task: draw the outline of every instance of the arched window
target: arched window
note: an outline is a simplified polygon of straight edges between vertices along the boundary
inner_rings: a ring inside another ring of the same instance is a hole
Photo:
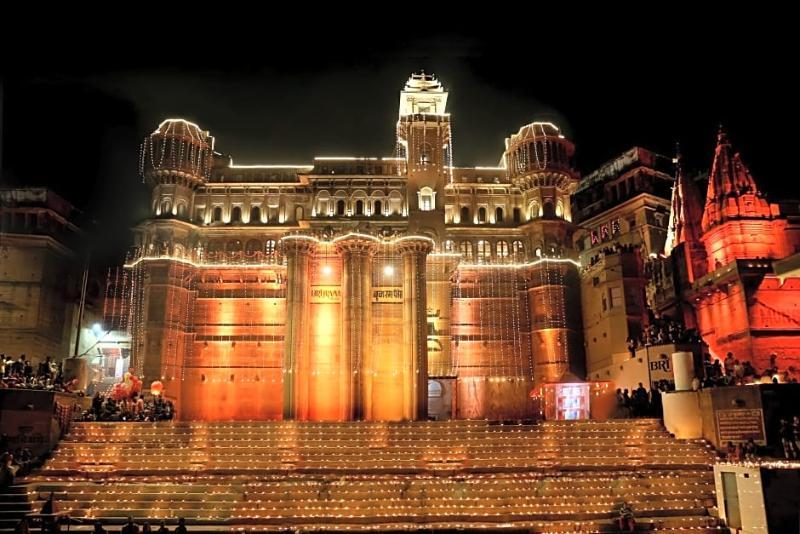
[[[261,211],[259,206],[253,206],[251,209],[249,222],[252,224],[257,224],[261,223]]]
[[[265,246],[264,249],[266,254],[270,256],[275,254],[276,248],[276,241],[270,239],[265,242]]]
[[[507,258],[509,255],[509,246],[508,242],[501,240],[496,243],[496,256],[500,258]]]
[[[543,216],[547,218],[552,218],[555,214],[555,209],[553,203],[551,199],[546,199],[543,204]]]
[[[563,217],[564,214],[563,203],[561,199],[559,199],[556,204],[555,213],[556,217]]]
[[[472,260],[473,256],[473,247],[471,241],[463,241],[459,244],[461,256],[466,259]]]
[[[398,190],[392,190],[389,194],[387,213],[388,215],[397,214],[403,214],[403,197]]]
[[[304,210],[303,206],[295,206],[294,214],[295,218],[295,221],[299,221],[303,220],[304,216]]]
[[[171,215],[171,204],[169,199],[163,199],[160,208],[160,215],[163,216],[167,216]]]
[[[423,145],[419,155],[419,161],[420,165],[425,166],[431,161],[432,149],[431,145],[427,143]]]
[[[232,208],[231,213],[231,222],[237,223],[236,222],[241,222],[241,208],[240,206],[236,206]]]
[[[380,200],[376,200],[374,203],[373,214],[376,215],[381,215],[383,214],[382,209],[382,204]]]
[[[428,380],[428,398],[438,398],[442,397],[443,393],[443,389],[442,385],[439,381],[435,380]]]
[[[340,199],[336,203],[336,214],[341,216],[345,215],[345,201]]]
[[[318,195],[317,199],[316,210],[316,216],[327,216],[331,215],[330,210],[330,194],[326,191],[321,191]]]
[[[483,262],[491,258],[491,243],[485,240],[481,240],[477,242],[477,256],[478,262]]]
[[[536,199],[530,202],[528,209],[528,219],[535,219],[541,216],[539,203]]]
[[[519,240],[516,240],[512,242],[512,254],[516,257],[522,257],[524,254],[524,246],[523,242]]]
[[[443,249],[443,252],[448,253],[453,253],[454,251],[454,242],[451,240],[445,240],[442,245]]]
[[[418,192],[418,206],[420,211],[432,211],[435,207],[435,198],[436,192],[431,188],[426,186],[421,188]]]
[[[359,216],[364,214],[364,202],[360,199],[356,201],[355,206],[355,215],[359,215]]]
[[[478,223],[481,224],[486,222],[486,208],[484,207],[480,207],[478,211]]]
[[[521,211],[519,207],[515,207],[513,210],[513,222],[517,224],[521,222]]]
[[[468,206],[462,206],[460,210],[460,223],[463,224],[471,222],[470,219],[470,210]]]
[[[180,202],[177,207],[177,216],[181,218],[185,218],[186,216],[187,211],[186,204],[182,202]]]
[[[222,219],[222,207],[218,206],[213,207],[212,218],[212,222],[220,222]]]
[[[495,223],[502,223],[504,222],[504,218],[503,208],[501,207],[497,207],[495,211]]]
[[[245,250],[248,255],[252,255],[256,253],[260,253],[262,249],[262,243],[258,240],[253,239],[246,242]]]

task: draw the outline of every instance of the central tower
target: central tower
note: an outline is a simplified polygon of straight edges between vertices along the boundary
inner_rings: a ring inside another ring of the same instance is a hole
[[[448,94],[435,76],[423,73],[411,75],[400,94],[399,115],[397,126],[397,155],[405,165],[407,176],[407,210],[412,227],[409,231],[420,231],[441,237],[444,226],[443,214],[444,208],[444,186],[451,181],[453,163],[450,115],[446,111]]]

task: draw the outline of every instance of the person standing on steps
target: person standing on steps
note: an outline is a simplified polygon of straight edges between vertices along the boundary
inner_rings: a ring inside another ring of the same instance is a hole
[[[134,522],[132,516],[128,516],[127,522],[122,528],[119,534],[139,534],[139,527]]]

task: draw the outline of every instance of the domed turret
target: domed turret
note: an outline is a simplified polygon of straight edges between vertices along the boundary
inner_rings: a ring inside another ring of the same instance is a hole
[[[146,183],[153,185],[157,183],[181,183],[188,187],[195,187],[201,184],[208,178],[212,165],[213,139],[207,131],[203,131],[195,124],[183,119],[167,119],[160,124],[158,128],[142,142],[140,156],[140,171]]]
[[[196,124],[182,119],[169,119],[162,122],[154,132],[144,139],[140,153],[140,172],[145,182],[152,188],[153,214],[157,217],[189,219],[189,208],[192,204],[192,196],[195,190],[209,178],[213,162],[213,137],[206,131],[201,130]]]
[[[506,149],[504,156],[509,175],[512,179],[530,172],[557,171],[573,174],[572,161],[575,150],[573,143],[564,137],[560,130],[555,124],[547,122],[534,122],[520,128],[518,132],[506,139]]]
[[[571,220],[570,196],[578,185],[578,173],[573,167],[572,162],[575,150],[573,143],[565,138],[557,126],[549,122],[534,122],[520,128],[519,131],[506,139],[506,150],[503,156],[509,178],[521,189],[526,207],[526,220],[536,219],[541,217]]]

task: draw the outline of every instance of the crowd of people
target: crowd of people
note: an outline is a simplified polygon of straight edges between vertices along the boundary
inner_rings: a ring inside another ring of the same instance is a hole
[[[12,451],[7,434],[3,434],[0,438],[0,459],[0,488],[5,488],[13,484],[16,477],[28,474],[32,468],[38,466],[42,460],[34,456],[29,448],[23,447],[18,447]]]
[[[785,459],[790,460],[796,460],[800,459],[800,416],[795,416],[790,420],[787,418],[781,418],[778,430],[781,442],[781,447],[777,452],[773,450],[773,456],[782,454]],[[758,445],[752,437],[746,442],[735,443],[728,441],[726,448],[726,457],[730,462],[754,461],[763,456],[768,455],[768,450]]]
[[[52,492],[51,492],[42,507],[38,515],[35,519],[41,523],[41,532],[45,534],[53,534],[59,532],[62,524],[84,523],[84,519],[72,518],[65,514],[60,514],[57,503]],[[154,530],[149,521],[143,521],[140,527],[130,515],[120,530],[120,534],[187,534],[186,520],[182,517],[178,518],[178,523],[174,530],[170,530],[165,520],[161,520],[158,528]],[[29,520],[26,516],[20,520],[15,529],[16,534],[29,534],[30,530]],[[95,520],[93,527],[93,534],[109,534],[101,521]]]
[[[177,534],[187,534],[188,530],[185,521],[182,517],[178,519],[178,524],[172,532],[163,520],[161,520],[158,528],[154,530],[148,521],[144,521],[140,526],[129,516],[126,522],[120,530],[120,534],[154,534],[168,534],[172,533]],[[107,534],[107,531],[99,520],[94,523],[93,534]]]
[[[800,459],[800,417],[794,416],[790,422],[788,418],[782,418],[780,421],[779,431],[784,458],[790,460],[796,460]]]
[[[762,450],[755,442],[753,438],[750,438],[747,442],[734,444],[732,441],[728,441],[726,449],[726,456],[728,460],[732,462],[749,461],[754,461],[762,455]]]
[[[164,399],[160,394],[147,398],[141,393],[133,393],[131,397],[120,399],[115,399],[108,395],[97,393],[92,398],[91,408],[82,414],[80,420],[87,421],[157,421],[172,420],[176,414],[173,401]]]
[[[756,370],[750,361],[741,361],[735,358],[733,352],[728,352],[724,360],[713,359],[709,353],[704,355],[704,379],[697,378],[693,387],[695,389],[749,384],[758,382],[765,383],[797,383],[797,379],[793,377],[794,368],[780,370],[777,364],[778,355],[773,353],[770,357],[770,365],[762,371]]]
[[[639,386],[631,392],[627,389],[618,388],[616,391],[616,410],[614,416],[616,418],[641,417],[662,417],[663,413],[662,394],[675,388],[673,384],[665,380],[660,380],[655,387],[647,390],[641,382],[637,385]]]
[[[16,388],[79,393],[77,389],[77,379],[65,383],[63,379],[63,366],[57,363],[49,356],[41,362],[35,368],[25,354],[21,354],[16,361],[10,355],[0,354],[0,388]]]
[[[628,350],[632,358],[636,356],[637,349],[650,346],[681,343],[685,344],[698,343],[702,341],[696,329],[687,329],[683,323],[670,318],[666,316],[661,317],[656,317],[637,337],[629,336],[626,341]]]
[[[628,253],[633,252],[639,247],[634,245],[618,244],[616,243],[613,245],[605,247],[593,256],[589,258],[589,266],[597,265],[605,256],[621,253]]]

